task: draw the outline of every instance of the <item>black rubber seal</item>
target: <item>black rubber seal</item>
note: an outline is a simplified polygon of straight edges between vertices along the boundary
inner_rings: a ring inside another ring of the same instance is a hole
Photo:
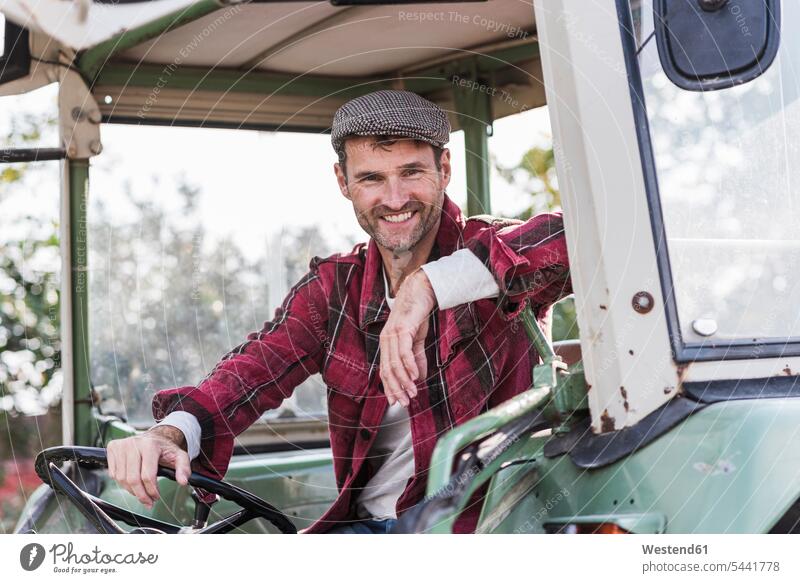
[[[716,380],[697,382],[687,382],[683,384],[683,389],[690,398],[707,404],[735,400],[770,398],[783,398],[800,397],[800,376],[787,376],[750,379]]]
[[[665,433],[692,414],[706,407],[707,405],[685,397],[675,397],[634,425],[617,431],[598,434],[592,432],[589,418],[583,420],[564,436],[555,436],[544,445],[544,457],[553,458],[568,453],[573,462],[579,467],[586,469],[600,468],[611,464],[644,447]]]

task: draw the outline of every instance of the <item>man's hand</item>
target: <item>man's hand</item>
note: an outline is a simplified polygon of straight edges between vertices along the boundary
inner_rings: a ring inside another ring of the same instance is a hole
[[[427,370],[424,341],[428,330],[428,317],[436,304],[435,294],[424,271],[419,269],[405,279],[399,290],[388,319],[380,335],[380,373],[385,393],[390,405],[398,401],[405,407],[417,394],[415,382],[425,377]]]
[[[183,433],[175,427],[164,425],[154,427],[141,435],[110,441],[107,448],[109,475],[147,507],[152,508],[153,503],[160,498],[156,483],[158,464],[175,468],[177,483],[187,486],[190,473],[190,462]]]

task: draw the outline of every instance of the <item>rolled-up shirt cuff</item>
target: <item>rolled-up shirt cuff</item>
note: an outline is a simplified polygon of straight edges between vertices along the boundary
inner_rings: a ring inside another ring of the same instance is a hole
[[[422,266],[430,282],[435,295],[439,309],[448,309],[461,304],[484,299],[497,297],[500,291],[492,273],[469,249],[461,249],[449,255]]]
[[[187,449],[190,460],[192,460],[198,456],[200,451],[201,431],[200,425],[196,417],[190,413],[183,411],[174,411],[166,416],[162,421],[156,424],[156,426],[168,425],[179,429],[184,435],[187,445]]]

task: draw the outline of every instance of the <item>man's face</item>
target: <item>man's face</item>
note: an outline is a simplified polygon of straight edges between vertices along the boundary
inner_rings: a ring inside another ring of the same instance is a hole
[[[441,214],[444,192],[450,178],[449,151],[445,149],[441,156],[440,169],[436,167],[433,148],[429,144],[408,139],[401,139],[389,144],[378,144],[375,137],[349,137],[345,143],[346,155],[346,176],[338,162],[334,168],[342,194],[352,202],[359,224],[380,246],[396,253],[410,250],[437,225]]]

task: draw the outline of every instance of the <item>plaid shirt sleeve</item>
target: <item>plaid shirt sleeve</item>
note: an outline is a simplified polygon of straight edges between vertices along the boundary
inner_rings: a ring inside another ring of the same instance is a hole
[[[216,478],[224,476],[232,454],[234,438],[257,420],[264,411],[276,408],[293,393],[295,387],[312,374],[319,372],[327,339],[327,299],[316,264],[312,260],[312,270],[293,287],[281,306],[276,310],[274,319],[266,323],[261,330],[248,335],[246,341],[228,353],[199,385],[174,388],[160,391],[154,396],[152,407],[154,417],[158,422],[173,411],[185,411],[195,416],[201,428],[200,454],[192,463],[194,470]]]
[[[465,244],[484,264],[491,271],[500,290],[497,302],[501,312],[508,321],[515,318],[525,306],[526,300],[530,301],[532,307],[537,315],[551,304],[572,293],[566,244],[561,213],[542,213],[523,222],[494,219],[489,221],[472,219],[467,223],[474,223],[467,231]],[[475,223],[481,226],[475,229]]]

